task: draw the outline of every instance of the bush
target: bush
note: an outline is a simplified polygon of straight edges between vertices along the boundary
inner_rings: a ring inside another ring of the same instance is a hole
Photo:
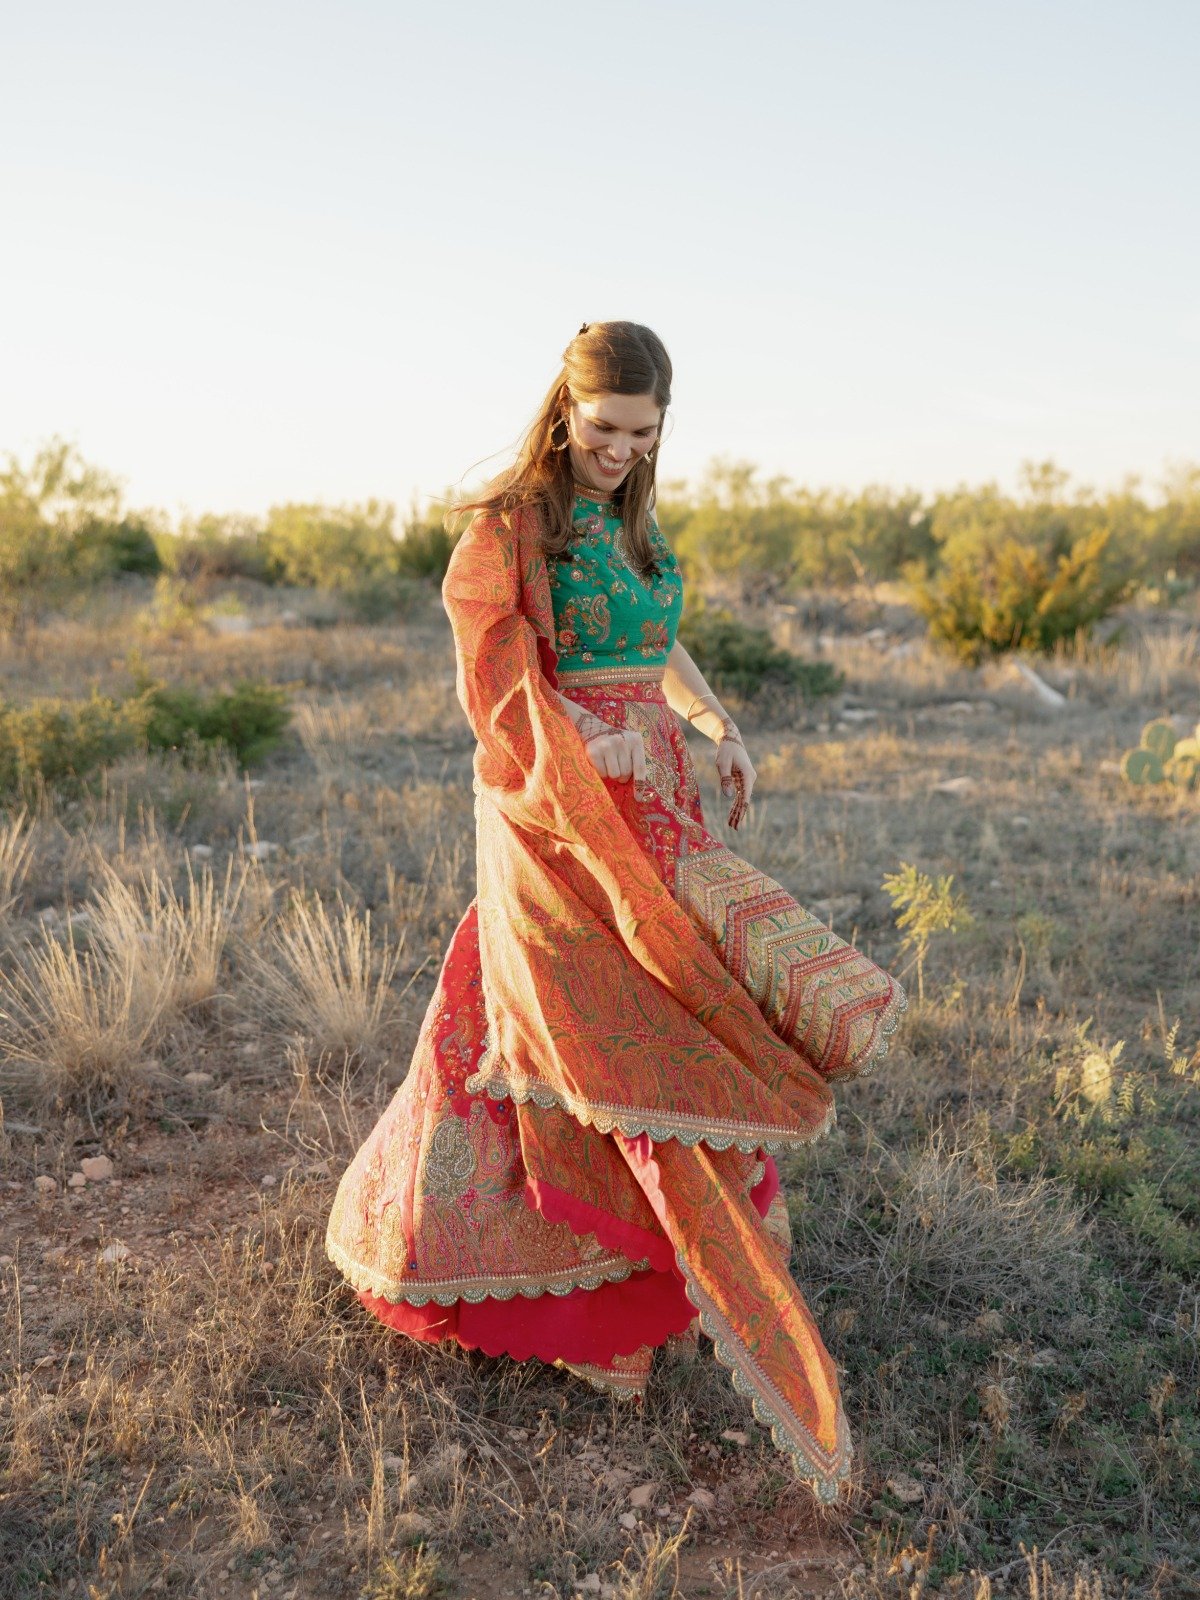
[[[126,516],[118,522],[90,521],[73,536],[68,547],[67,560],[70,570],[80,578],[97,580],[128,573],[156,577],[163,569],[154,533],[143,520]]]
[[[264,548],[262,528],[251,519],[234,515],[224,516],[206,514],[199,517],[185,520],[177,533],[160,534],[157,543],[162,566],[182,580],[212,580],[245,578],[262,581],[267,580],[270,562]]]
[[[204,697],[189,689],[158,684],[145,688],[141,697],[147,711],[146,740],[150,749],[175,750],[188,754],[200,747],[226,747],[244,767],[258,761],[279,741],[291,718],[285,691],[275,686],[246,680],[235,687],[232,692]]]
[[[278,582],[322,589],[345,589],[396,570],[397,543],[394,532],[394,506],[372,500],[360,507],[332,508],[314,504],[287,504],[270,508],[262,542],[269,577]]]
[[[446,530],[436,505],[424,516],[413,506],[396,549],[396,565],[398,573],[405,576],[435,578],[440,582],[445,575],[457,537]]]
[[[1114,553],[1111,527],[1097,527],[1075,539],[1068,549],[1058,554],[1009,537],[993,544],[982,540],[977,548],[961,546],[948,554],[943,570],[932,576],[912,574],[913,602],[927,621],[931,638],[950,647],[962,659],[976,663],[982,656],[1013,650],[1046,651],[1062,640],[1087,632],[1131,593],[1136,579],[1127,562]]]
[[[95,694],[88,700],[77,703],[48,698],[20,708],[0,703],[0,792],[22,789],[39,780],[54,786],[73,786],[90,773],[146,746],[147,706],[139,699],[120,702]]]
[[[189,758],[214,749],[228,749],[242,765],[253,764],[278,742],[290,718],[284,690],[263,683],[243,682],[231,692],[204,697],[186,688],[144,683],[136,695],[120,700],[94,694],[86,701],[41,700],[21,708],[0,703],[0,793],[22,790],[39,781],[55,787],[78,788],[88,776],[128,755],[152,749],[180,751]]]
[[[732,690],[749,697],[768,687],[798,689],[807,698],[833,693],[841,686],[842,678],[829,663],[808,662],[776,646],[766,630],[745,625],[724,608],[701,606],[686,610],[679,631],[679,639],[707,679],[717,691]]]

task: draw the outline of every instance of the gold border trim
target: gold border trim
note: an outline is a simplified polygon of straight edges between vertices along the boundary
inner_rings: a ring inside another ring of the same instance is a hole
[[[848,1478],[854,1450],[840,1393],[836,1402],[835,1441],[832,1453],[824,1448],[786,1402],[760,1368],[747,1347],[696,1280],[682,1252],[677,1252],[676,1261],[684,1278],[687,1296],[696,1308],[702,1330],[712,1339],[717,1360],[729,1371],[735,1390],[750,1400],[755,1419],[770,1429],[774,1445],[791,1460],[798,1476],[806,1478],[819,1502],[832,1505],[838,1498],[840,1484]]]
[[[701,1143],[718,1152],[735,1145],[742,1153],[752,1153],[760,1149],[769,1154],[810,1143],[828,1134],[837,1121],[836,1104],[831,1101],[819,1124],[800,1132],[791,1127],[730,1121],[718,1122],[695,1116],[676,1114],[663,1121],[663,1113],[585,1101],[556,1091],[531,1080],[516,1081],[485,1071],[467,1077],[464,1087],[468,1093],[484,1092],[493,1100],[510,1099],[521,1105],[531,1100],[544,1109],[562,1109],[583,1125],[593,1126],[604,1135],[616,1130],[631,1139],[645,1134],[658,1143],[673,1139],[690,1148]]]
[[[513,1274],[443,1280],[406,1280],[387,1277],[354,1258],[326,1232],[325,1253],[357,1293],[366,1292],[392,1303],[407,1303],[420,1307],[432,1302],[445,1307],[462,1300],[475,1305],[488,1298],[506,1301],[519,1295],[530,1300],[549,1294],[562,1297],[579,1288],[592,1290],[610,1282],[624,1281],[637,1271],[649,1270],[648,1258],[635,1263],[614,1254],[590,1264],[570,1267],[536,1277]]]
[[[610,667],[593,667],[564,669],[556,666],[555,673],[559,683],[565,686],[597,683],[644,682],[662,682],[665,674],[665,664],[630,664]]]

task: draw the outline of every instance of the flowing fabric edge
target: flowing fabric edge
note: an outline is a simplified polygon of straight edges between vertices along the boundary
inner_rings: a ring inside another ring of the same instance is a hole
[[[893,1037],[899,1028],[909,1004],[907,993],[893,976],[892,981],[894,993],[880,1020],[877,1036],[862,1066],[850,1066],[840,1072],[832,1072],[825,1077],[825,1081],[831,1083],[846,1082],[872,1074],[889,1053]]]
[[[489,1298],[504,1301],[520,1296],[532,1300],[547,1294],[563,1297],[578,1289],[596,1289],[607,1283],[624,1281],[634,1273],[649,1270],[649,1260],[631,1262],[624,1258],[608,1257],[587,1268],[565,1268],[550,1278],[507,1284],[495,1278],[481,1280],[459,1279],[435,1286],[426,1281],[418,1285],[387,1277],[357,1261],[327,1234],[325,1242],[326,1254],[357,1294],[365,1292],[393,1304],[409,1304],[420,1307],[433,1303],[446,1308],[461,1300],[477,1305]],[[480,1280],[487,1287],[474,1287]]]
[[[468,1093],[486,1093],[490,1099],[524,1104],[532,1101],[543,1109],[558,1109],[603,1134],[618,1132],[629,1138],[648,1137],[657,1144],[673,1140],[690,1149],[701,1143],[718,1152],[734,1146],[746,1155],[761,1150],[769,1154],[811,1143],[828,1134],[837,1121],[836,1105],[831,1101],[819,1122],[802,1133],[761,1124],[756,1131],[720,1133],[712,1125],[684,1126],[685,1122],[697,1123],[700,1119],[677,1118],[670,1124],[651,1120],[650,1113],[624,1111],[609,1106],[595,1105],[527,1080],[521,1083],[496,1075],[476,1073],[467,1079],[464,1086]]]
[[[778,1411],[770,1406],[754,1383],[745,1375],[744,1367],[756,1365],[746,1346],[739,1339],[688,1270],[683,1252],[678,1252],[676,1261],[684,1278],[686,1295],[695,1307],[702,1331],[711,1339],[717,1360],[729,1371],[734,1389],[750,1401],[754,1418],[769,1429],[775,1447],[792,1461],[798,1476],[809,1483],[818,1501],[828,1504],[837,1502],[840,1484],[848,1478],[853,1449],[840,1393],[836,1403],[836,1446],[832,1455],[824,1449],[797,1416],[791,1428],[784,1422],[782,1402]],[[762,1385],[776,1393],[775,1386],[760,1372]]]

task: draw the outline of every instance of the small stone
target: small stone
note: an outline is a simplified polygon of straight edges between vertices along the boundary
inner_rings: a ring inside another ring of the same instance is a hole
[[[5,1268],[15,1264],[15,1258],[9,1254],[0,1255],[0,1268]]]
[[[636,1509],[648,1509],[653,1503],[658,1483],[652,1481],[638,1486],[630,1491],[628,1497],[630,1505]]]
[[[95,1157],[85,1158],[80,1162],[80,1169],[85,1179],[89,1182],[101,1182],[112,1178],[114,1169],[111,1159],[104,1155]]]
[[[1023,830],[1031,827],[1031,819],[1027,816],[1018,814],[1013,816],[1010,821],[1012,827]]]
[[[268,860],[279,852],[280,847],[277,843],[270,841],[255,841],[246,847],[246,854],[253,860],[260,863]]]
[[[87,1181],[82,1171],[76,1171],[68,1178],[67,1183],[68,1188],[73,1189],[82,1189],[86,1187]]]
[[[704,1487],[697,1487],[686,1498],[686,1503],[694,1506],[701,1511],[710,1511],[716,1506],[716,1496],[714,1492]]]
[[[618,1521],[621,1526],[628,1531],[636,1530],[638,1526],[638,1518],[631,1512],[625,1512],[618,1517]]]
[[[576,1592],[599,1594],[601,1586],[601,1581],[598,1573],[592,1572],[587,1574],[575,1584]]]
[[[396,1536],[399,1540],[410,1543],[429,1537],[433,1531],[433,1524],[428,1518],[416,1512],[408,1512],[399,1514],[395,1523]]]
[[[263,1175],[260,1181],[260,1186],[265,1189],[275,1187],[277,1180],[273,1174],[268,1173]]]
[[[213,1074],[198,1070],[193,1070],[184,1075],[182,1080],[189,1088],[198,1089],[211,1087],[215,1080]]]
[[[100,1252],[99,1260],[102,1264],[111,1265],[120,1263],[128,1259],[130,1255],[129,1247],[121,1241],[115,1241]]]
[[[34,1186],[36,1191],[43,1194],[52,1194],[57,1192],[58,1184],[53,1177],[47,1174],[39,1174],[34,1180]]]
[[[879,713],[875,709],[859,708],[844,708],[840,714],[840,719],[846,723],[859,724],[878,719]]]
[[[908,1474],[898,1473],[887,1479],[887,1487],[894,1497],[906,1504],[914,1504],[924,1499],[924,1487],[920,1482]]]
[[[722,1440],[733,1444],[739,1447],[744,1447],[748,1445],[749,1441],[749,1435],[743,1431],[733,1430],[725,1430],[721,1435]]]
[[[403,1459],[393,1454],[389,1453],[382,1456],[381,1461],[383,1466],[386,1471],[400,1471],[403,1466]]]
[[[191,845],[189,852],[193,859],[200,861],[208,861],[213,857],[214,853],[213,846],[201,843]]]
[[[978,787],[977,779],[966,775],[948,779],[933,785],[932,792],[957,797],[965,797],[975,793]]]

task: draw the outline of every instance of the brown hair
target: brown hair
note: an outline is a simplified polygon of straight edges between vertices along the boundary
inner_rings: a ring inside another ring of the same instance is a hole
[[[487,485],[478,497],[454,503],[446,515],[449,527],[464,513],[480,511],[497,515],[511,528],[514,516],[527,508],[538,518],[541,547],[548,560],[559,558],[572,541],[573,472],[569,450],[560,448],[566,411],[572,400],[593,401],[606,394],[652,395],[664,416],[671,397],[672,365],[663,343],[648,327],[625,320],[584,324],[563,352],[563,364],[520,444],[514,462]],[[660,415],[660,433],[651,450],[638,460],[612,496],[624,524],[625,540],[633,564],[643,572],[657,570],[646,517],[656,494],[656,463],[662,423]]]

